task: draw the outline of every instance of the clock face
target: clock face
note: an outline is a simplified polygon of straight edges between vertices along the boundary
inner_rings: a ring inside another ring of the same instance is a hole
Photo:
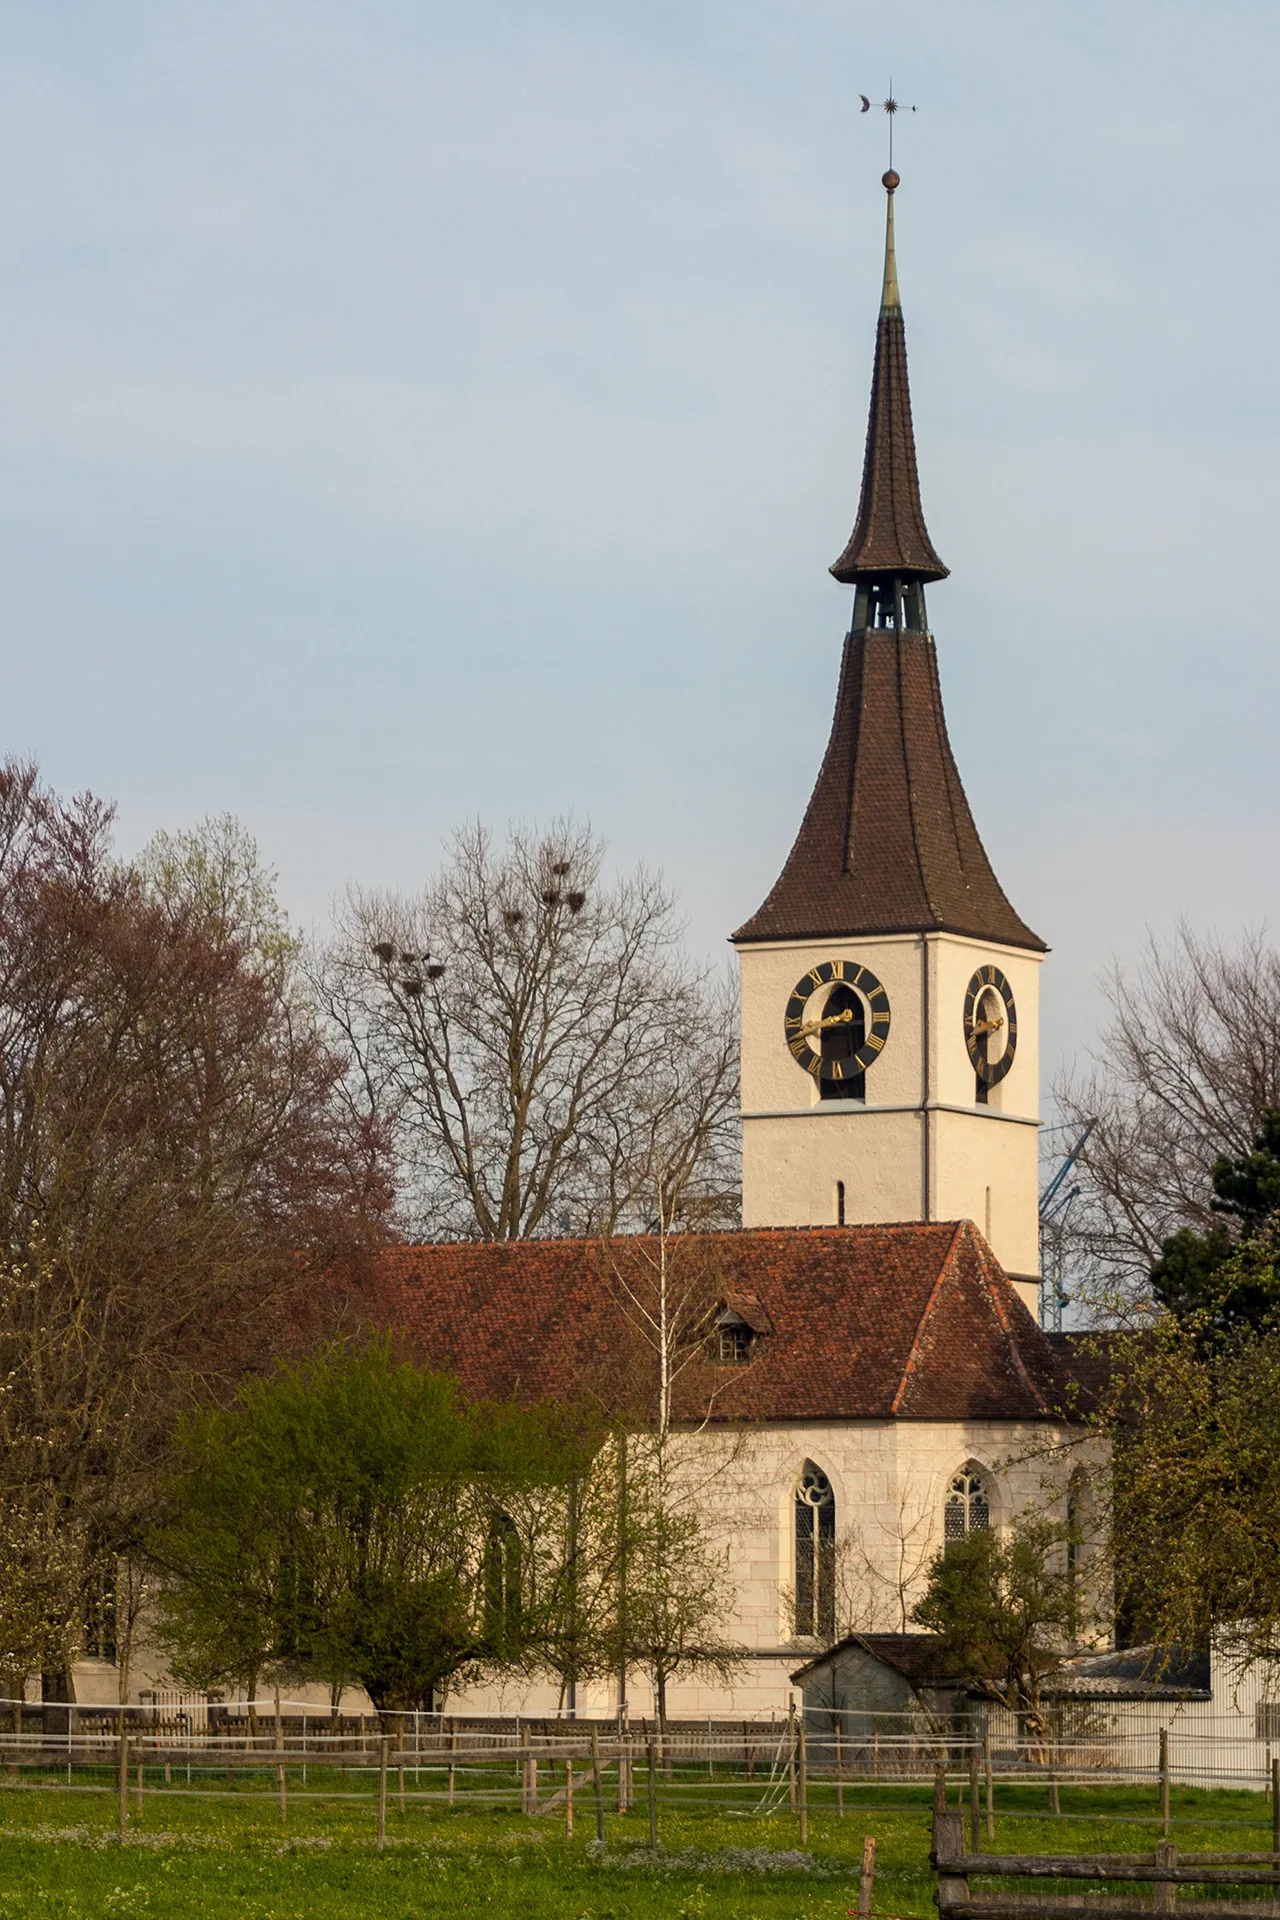
[[[963,1020],[966,1048],[978,1079],[989,1087],[998,1084],[1008,1073],[1013,1063],[1017,1042],[1017,1011],[1011,988],[1002,971],[993,965],[985,965],[977,970],[969,983],[964,1000]]]
[[[786,1004],[784,1029],[787,1046],[798,1064],[817,1079],[846,1080],[865,1072],[878,1059],[887,1041],[890,1025],[890,1002],[882,982],[867,968],[849,959],[820,962],[798,981]]]

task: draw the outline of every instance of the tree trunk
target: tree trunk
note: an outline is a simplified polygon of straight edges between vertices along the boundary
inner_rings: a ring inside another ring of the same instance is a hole
[[[72,1675],[69,1666],[42,1671],[41,1682],[42,1702],[62,1703],[42,1706],[42,1729],[45,1735],[64,1737],[70,1732],[69,1703],[74,1700]]]

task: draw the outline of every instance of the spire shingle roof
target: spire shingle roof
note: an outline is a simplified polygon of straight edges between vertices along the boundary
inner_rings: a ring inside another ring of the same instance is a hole
[[[947,931],[1043,952],[1045,943],[1022,921],[1002,891],[979,837],[948,739],[934,645],[929,635],[875,629],[848,636],[828,747],[806,813],[781,875],[762,906],[732,937],[741,942],[897,932]]]
[[[828,749],[800,830],[780,876],[763,905],[732,937],[739,942],[868,935],[877,933],[949,931],[1008,946],[1044,951],[1044,942],[1022,921],[1004,894],[983,848],[949,744],[933,638],[926,632],[867,624],[848,635]],[[890,172],[885,274],[858,526],[832,574],[849,583],[888,575],[924,583],[947,575],[929,539],[920,504],[893,236],[893,192],[899,178]]]
[[[860,503],[856,525],[846,548],[830,570],[835,579],[850,585],[862,578],[897,574],[927,582],[941,580],[949,574],[928,537],[921,505],[908,382],[905,331],[897,284],[893,221],[893,193],[899,178],[892,172],[883,176],[888,191],[885,274],[877,339]]]

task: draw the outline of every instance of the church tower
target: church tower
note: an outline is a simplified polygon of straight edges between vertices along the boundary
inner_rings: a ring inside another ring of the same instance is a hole
[[[924,588],[948,577],[927,533],[920,499],[894,247],[894,193],[900,177],[889,171],[884,275],[860,503],[854,533],[830,573],[854,592],[830,740],[803,822],[780,876],[760,909],[733,935],[740,958],[742,994],[743,1221],[746,1227],[974,1220],[1034,1315],[1037,1305],[1038,973],[1046,945],[1022,921],[1002,891],[978,836],[947,736]]]

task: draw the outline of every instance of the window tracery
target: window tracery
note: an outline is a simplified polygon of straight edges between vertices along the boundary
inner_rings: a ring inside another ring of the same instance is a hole
[[[795,1494],[795,1631],[799,1635],[834,1639],[835,1625],[835,1497],[829,1478],[811,1461],[806,1461]]]
[[[972,1533],[989,1530],[991,1523],[991,1504],[988,1488],[982,1476],[971,1468],[966,1468],[953,1479],[950,1486],[944,1513],[944,1541],[949,1545],[962,1540]]]

